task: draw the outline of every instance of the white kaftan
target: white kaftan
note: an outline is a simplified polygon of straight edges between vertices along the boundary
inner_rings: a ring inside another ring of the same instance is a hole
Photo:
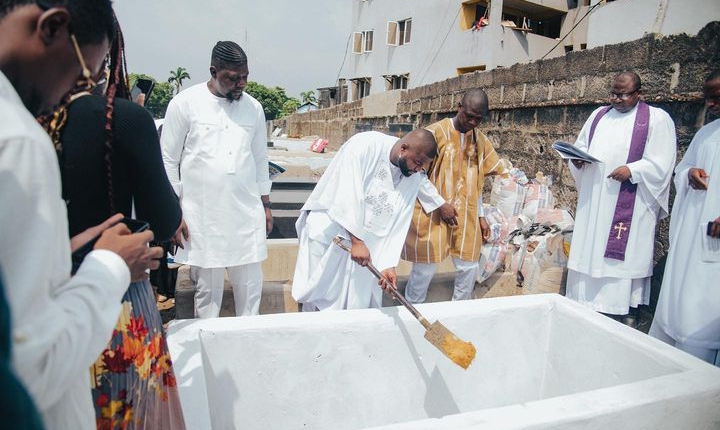
[[[397,265],[410,222],[416,198],[422,187],[423,193],[422,204],[430,212],[443,203],[423,172],[406,177],[389,161],[390,152],[397,138],[377,132],[366,132],[354,135],[341,147],[305,204],[296,225],[299,241],[299,249],[292,290],[293,297],[305,306],[320,309],[344,309],[380,307],[382,302],[382,292],[370,271],[351,261],[350,254],[333,244],[332,239],[338,235],[349,239],[348,232],[362,240],[369,250],[372,263],[381,271]]]
[[[14,368],[31,395],[42,415],[46,429],[95,430],[95,413],[91,397],[89,368],[94,363],[109,341],[121,309],[121,299],[130,282],[130,273],[124,261],[117,254],[104,250],[91,251],[75,276],[70,278],[71,265],[66,206],[61,196],[60,175],[57,158],[51,141],[32,115],[27,111],[8,79],[0,71],[0,155],[0,239],[0,268],[3,273],[12,317],[12,348]]]
[[[653,322],[653,330],[658,328],[676,341],[694,347],[720,350],[720,250],[713,255],[703,256],[702,243],[708,239],[718,245],[720,239],[713,239],[706,235],[707,224],[720,216],[720,118],[698,130],[683,159],[676,168],[675,180],[676,194],[670,223],[670,247],[658,303]],[[696,190],[689,186],[688,171],[694,167],[703,169],[709,174],[707,190]]]
[[[628,307],[638,305],[633,298],[642,297],[642,304],[647,303],[648,292],[633,290],[633,281],[651,276],[653,267],[653,253],[656,221],[667,216],[670,181],[676,153],[676,141],[674,123],[666,112],[658,108],[650,107],[650,121],[647,141],[642,158],[636,162],[626,163],[637,110],[637,106],[625,114],[612,109],[598,122],[589,153],[603,162],[586,165],[580,170],[569,164],[577,185],[578,199],[574,231],[568,265],[569,270],[586,275],[585,280],[590,282],[571,282],[574,276],[572,272],[568,275],[567,296],[587,305],[598,311],[616,314],[627,314]],[[638,185],[630,231],[624,261],[604,257],[607,242],[620,188],[620,182],[607,177],[613,170],[626,164],[632,174],[630,181]],[[602,108],[598,108],[589,117],[578,136],[575,145],[581,149],[588,150],[588,137],[593,120]],[[644,279],[641,286],[649,288],[649,283]]]
[[[175,257],[176,262],[204,268],[224,268],[263,261],[267,257],[265,215],[260,196],[269,194],[271,188],[268,167],[266,125],[262,106],[248,94],[243,94],[240,100],[232,102],[212,94],[204,82],[186,89],[173,98],[168,107],[163,127],[161,142],[164,164],[170,182],[180,199],[184,219],[188,225],[190,240],[184,243],[185,249],[179,249]]]

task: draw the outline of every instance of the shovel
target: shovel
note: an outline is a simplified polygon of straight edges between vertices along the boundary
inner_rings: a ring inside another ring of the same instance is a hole
[[[391,295],[410,311],[410,313],[426,328],[425,338],[455,363],[465,369],[467,369],[475,357],[476,353],[476,349],[472,343],[461,340],[442,324],[438,320],[431,324],[426,318],[393,287],[387,289]],[[379,280],[384,279],[383,275],[370,263],[365,267]],[[342,249],[349,253],[351,249],[343,243],[343,238],[338,236],[334,238],[334,243]]]

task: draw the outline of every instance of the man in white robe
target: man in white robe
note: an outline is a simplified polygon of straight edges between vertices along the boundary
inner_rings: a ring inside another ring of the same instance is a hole
[[[167,109],[161,139],[163,158],[169,180],[180,200],[184,219],[174,240],[180,247],[175,256],[175,262],[190,265],[190,275],[195,285],[195,316],[199,318],[219,317],[226,270],[233,289],[236,315],[257,315],[259,311],[263,279],[261,262],[267,258],[266,237],[273,228],[269,197],[271,186],[269,177],[265,117],[261,104],[244,91],[248,76],[248,62],[244,51],[235,42],[216,43],[212,53],[209,81],[188,88],[173,98]]]
[[[720,365],[718,354],[720,344],[720,181],[720,119],[715,119],[697,132],[682,160],[675,169],[676,194],[672,212],[670,228],[670,245],[660,295],[651,329],[649,334],[711,363]],[[720,117],[720,70],[710,75],[705,84],[704,92],[707,109],[713,116]]]
[[[41,413],[46,429],[94,430],[96,426],[88,371],[109,341],[121,309],[121,299],[131,279],[139,279],[147,268],[156,268],[162,248],[147,248],[153,233],[147,232],[132,235],[123,224],[107,229],[120,219],[120,215],[69,240],[66,208],[61,196],[60,174],[57,157],[51,141],[35,119],[36,115],[49,112],[80,78],[86,81],[102,71],[102,63],[115,32],[110,0],[67,0],[63,2],[48,1],[40,5],[33,1],[15,1],[0,3],[0,153],[0,268],[4,276],[7,297],[11,313],[13,366]],[[71,249],[83,244],[104,230],[94,249],[86,256],[75,276],[71,278]],[[17,428],[18,423],[2,422],[2,428]]]
[[[653,267],[653,253],[656,222],[667,216],[670,181],[676,153],[676,143],[674,123],[667,113],[660,109],[648,106],[640,100],[641,85],[640,78],[633,72],[624,72],[615,77],[610,94],[611,106],[599,108],[591,114],[578,136],[575,145],[601,161],[593,164],[575,162],[569,167],[577,185],[578,197],[575,225],[569,258],[566,296],[602,313],[613,315],[627,315],[630,308],[649,303],[650,283]],[[640,137],[643,128],[647,137]]]
[[[298,257],[292,287],[292,296],[303,305],[303,310],[348,309],[378,307],[382,306],[382,292],[370,271],[364,267],[371,262],[386,278],[381,286],[394,288],[396,281],[395,270],[410,223],[415,201],[422,187],[424,194],[434,196],[422,200],[430,212],[444,203],[423,172],[437,154],[437,146],[431,133],[424,129],[414,131],[400,139],[377,132],[359,133],[348,140],[336,155],[305,204],[296,225],[299,241]],[[352,243],[351,253],[346,252],[332,242],[337,235]]]

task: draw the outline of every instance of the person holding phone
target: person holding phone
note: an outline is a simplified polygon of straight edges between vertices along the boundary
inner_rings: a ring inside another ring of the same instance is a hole
[[[109,0],[15,0],[0,2],[0,142],[0,236],[0,259],[11,316],[13,368],[35,403],[47,429],[95,430],[95,426],[88,369],[106,345],[122,307],[121,299],[131,279],[139,277],[149,268],[156,267],[160,253],[147,245],[154,235],[149,231],[133,235],[124,224],[111,225],[115,220],[94,225],[70,240],[65,205],[61,197],[60,173],[52,143],[35,118],[51,110],[77,82],[90,87],[97,78],[114,32],[112,6]],[[99,234],[100,238],[75,275],[70,277],[70,251]],[[2,421],[3,428],[20,428],[25,422]]]
[[[695,135],[684,157],[675,170],[676,193],[670,223],[670,245],[657,307],[649,334],[701,359],[720,366],[720,289],[717,284],[720,273],[720,182],[720,89],[720,70],[716,70],[708,76],[704,85],[704,97],[707,110],[715,119],[701,128]]]
[[[171,100],[166,113],[161,140],[165,169],[172,185],[182,204],[184,221],[174,240],[180,247],[175,256],[175,262],[190,265],[190,274],[195,284],[195,316],[201,318],[219,317],[226,269],[233,288],[236,316],[259,314],[263,277],[261,263],[267,256],[266,237],[273,228],[269,197],[271,186],[268,167],[266,123],[263,109],[259,102],[244,92],[248,77],[248,60],[242,48],[234,42],[222,41],[216,44],[212,51],[209,81],[195,85],[181,92]]]
[[[124,218],[117,216],[113,219],[133,231],[141,231],[151,227],[158,242],[170,239],[180,225],[181,213],[179,203],[164,172],[158,139],[153,120],[147,110],[131,101],[127,86],[122,34],[118,27],[115,41],[110,49],[105,97],[82,91],[72,95],[70,104],[56,112],[50,134],[55,142],[61,169],[63,198],[67,203],[70,235],[75,234],[118,212],[135,217]],[[104,429],[184,429],[175,379],[160,317],[148,276],[131,283],[122,300],[123,308],[110,342],[91,369],[96,425]],[[111,403],[121,407],[108,408]]]

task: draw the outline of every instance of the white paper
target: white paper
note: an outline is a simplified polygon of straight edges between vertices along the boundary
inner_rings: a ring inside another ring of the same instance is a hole
[[[574,159],[584,161],[590,163],[597,163],[601,162],[601,161],[582,150],[569,143],[565,142],[557,141],[552,144],[552,148],[559,154],[561,158],[570,160]]]

